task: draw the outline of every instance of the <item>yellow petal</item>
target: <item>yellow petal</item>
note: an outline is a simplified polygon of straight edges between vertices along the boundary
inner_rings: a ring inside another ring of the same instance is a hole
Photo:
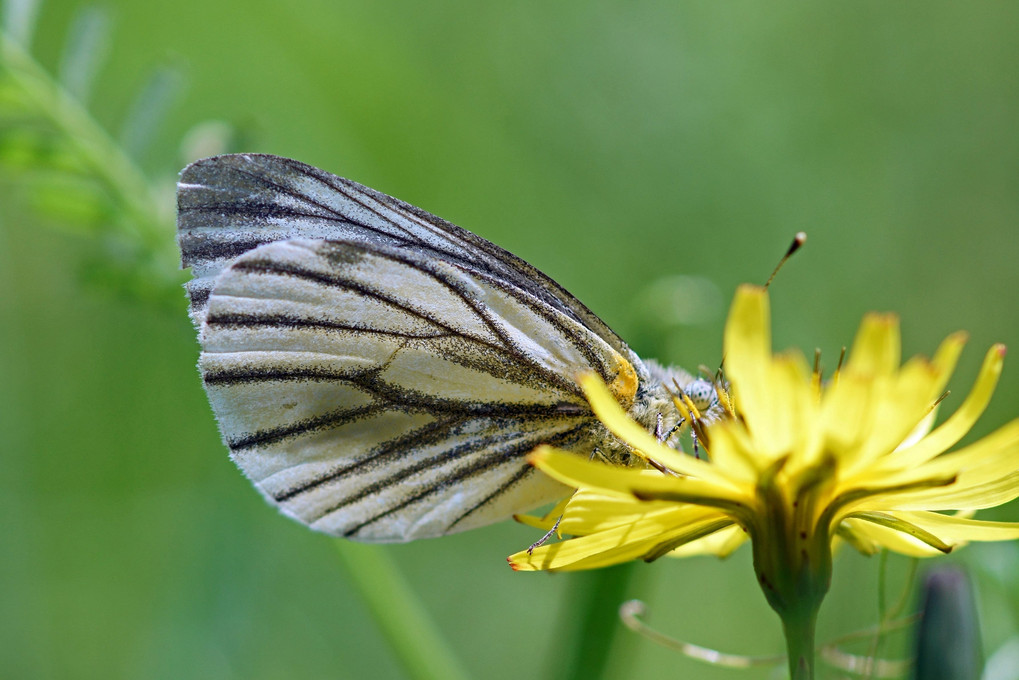
[[[725,327],[724,348],[727,369],[731,368],[728,362],[731,355],[741,357],[741,363],[748,364],[747,369],[752,370],[753,362],[768,361],[771,357],[770,311],[767,291],[760,287],[749,285],[741,285],[736,292]],[[760,385],[757,389],[767,392],[767,385]]]
[[[710,452],[712,463],[727,474],[732,481],[744,487],[752,487],[756,484],[761,468],[760,462],[757,458],[752,441],[740,423],[733,420],[719,422],[711,426],[710,432],[711,440],[711,448]]]
[[[663,545],[681,544],[684,540],[692,541],[731,525],[731,520],[706,508],[698,521],[676,526],[656,521],[639,523],[539,547],[530,553],[524,550],[507,558],[514,570],[569,570],[595,568],[643,558],[650,552]]]
[[[837,552],[843,543],[847,543],[864,555],[869,556],[877,554],[882,546],[865,534],[870,524],[849,519],[839,523],[833,541],[833,554]],[[867,525],[859,530],[857,525]]]
[[[530,527],[540,529],[546,531],[550,530],[555,524],[554,518],[551,522],[547,521],[545,517],[540,517],[524,514],[515,514],[513,517],[515,521]]]
[[[682,505],[666,502],[650,502],[600,493],[584,489],[577,492],[571,500],[560,524],[560,532],[572,535],[586,535],[641,521],[658,521],[665,512],[671,513],[671,520],[681,523],[687,521],[685,513],[700,513],[701,507],[692,505]]]
[[[946,510],[983,509],[997,506],[1019,498],[1019,470],[1006,476],[978,485],[971,485],[957,489],[952,486],[940,492],[928,491],[910,493],[906,499],[894,497],[885,503],[897,510],[932,510],[939,511]],[[960,480],[965,478],[960,474]]]
[[[734,525],[709,535],[681,546],[667,554],[671,557],[688,557],[698,555],[713,555],[724,559],[750,538],[744,529],[738,525]]]
[[[893,466],[903,468],[913,467],[931,459],[955,444],[968,432],[985,409],[994,391],[1002,370],[1005,352],[1005,346],[998,344],[991,347],[985,356],[980,372],[971,391],[958,410],[941,425],[912,447],[898,451],[881,464],[882,469],[889,469]]]
[[[742,287],[736,294],[725,330],[725,365],[732,401],[724,394],[727,417],[697,424],[710,458],[702,461],[666,446],[628,416],[621,399],[596,376],[584,376],[579,382],[595,414],[613,434],[664,469],[640,469],[605,465],[544,446],[528,459],[550,476],[578,489],[565,505],[527,523],[544,528],[554,526],[577,537],[511,556],[514,569],[570,570],[604,566],[628,560],[700,554],[727,555],[749,537],[742,527],[749,527],[766,551],[775,537],[757,535],[764,518],[783,513],[806,517],[823,538],[830,532],[867,554],[883,547],[909,555],[931,556],[975,540],[1019,539],[1019,524],[976,521],[969,514],[1019,497],[1019,420],[956,452],[942,453],[960,440],[986,406],[1000,374],[1004,347],[991,347],[972,390],[956,413],[931,433],[938,400],[958,360],[966,336],[958,332],[946,338],[931,361],[917,356],[900,367],[901,342],[898,319],[892,315],[868,315],[860,326],[849,360],[830,385],[819,385],[799,352],[772,356],[767,293],[760,288]],[[939,513],[954,509],[967,516]]]
[[[968,338],[968,333],[959,331],[950,335],[944,340],[935,353],[932,362],[941,377],[937,390],[939,393],[944,390],[947,383],[955,369],[959,358]]]
[[[843,375],[854,374],[871,377],[891,375],[898,369],[901,353],[901,344],[898,317],[893,314],[881,314],[871,313],[865,317],[854,341],[849,358],[843,371]]]
[[[833,382],[825,392],[822,399],[821,412],[822,428],[826,435],[825,448],[838,459],[842,460],[854,454],[870,430],[875,404],[870,397],[873,385],[869,381],[858,375],[849,374],[840,376],[838,382]]]
[[[780,425],[785,418],[786,394],[780,393],[787,384],[776,385],[771,352],[770,317],[767,293],[763,289],[744,285],[737,290],[726,325],[724,337],[725,369],[737,405],[743,415],[760,456],[770,461],[787,452],[788,432]]]
[[[745,502],[746,498],[728,486],[722,487],[699,479],[667,475],[654,470],[635,470],[586,460],[574,454],[542,446],[527,456],[530,462],[548,475],[568,485],[579,488],[592,488],[604,493],[614,493],[625,497],[648,498],[665,496],[672,500],[684,498],[683,502],[714,506],[731,506]]]
[[[818,521],[833,526],[849,515],[867,511],[882,512],[899,509],[902,499],[917,499],[921,494],[942,493],[956,481],[956,476],[949,474],[941,477],[931,477],[919,475],[891,477],[877,480],[871,485],[843,482],[830,492],[830,497]]]
[[[859,549],[863,546],[879,546],[908,556],[922,558],[943,555],[944,553],[913,537],[883,526],[860,520],[848,519],[843,522],[841,531],[851,533],[854,540],[849,540],[850,544]],[[872,551],[860,550],[865,554],[874,554],[876,549]]]
[[[1019,497],[1019,420],[1015,420],[970,446],[954,452],[942,455],[912,470],[901,472],[897,475],[885,475],[884,479],[909,476],[914,478],[951,474],[956,476],[955,483],[943,489],[933,489],[896,495],[881,501],[891,507],[903,510],[943,510],[988,508]]]
[[[1019,538],[1019,523],[1011,523],[984,521],[926,511],[918,512],[896,512],[890,514],[903,522],[936,537],[949,549],[960,546],[972,541],[988,541],[1011,540]],[[876,541],[889,549],[912,556],[923,557],[935,555],[941,552],[928,543],[907,532],[898,531],[889,526],[874,524],[859,517],[854,517],[844,521],[858,537],[863,536],[872,541]]]
[[[973,519],[957,516],[925,511],[894,513],[904,519],[937,535],[947,542],[994,541],[1019,539],[1019,522],[999,522]]]
[[[787,473],[794,475],[805,469],[814,467],[824,453],[824,431],[819,425],[820,406],[811,383],[812,371],[801,354],[797,352],[779,355],[773,363],[773,373],[775,389],[774,396],[775,402],[780,405],[780,420],[776,423],[783,431],[782,435],[774,437],[780,448],[759,469],[764,469],[782,455],[790,455],[786,467]]]
[[[872,383],[877,389],[873,390],[869,398],[873,401],[872,422],[866,437],[845,468],[846,474],[853,474],[860,468],[872,466],[875,460],[896,450],[927,416],[938,395],[941,377],[934,365],[921,358],[914,358],[905,365],[893,379],[876,379]]]
[[[961,449],[941,455],[924,463],[903,469],[885,470],[877,466],[858,475],[852,483],[866,486],[877,483],[887,483],[898,484],[905,480],[929,477],[958,476],[965,474],[971,484],[978,485],[996,477],[1001,477],[1019,469],[1019,420],[1014,420],[989,435]]]
[[[572,497],[568,497],[561,500],[547,512],[544,516],[540,517],[522,514],[514,514],[514,519],[522,524],[547,531],[551,529],[562,516],[571,498]]]
[[[923,543],[940,552],[947,553],[952,550],[953,545],[944,541],[939,537],[922,527],[905,520],[902,513],[883,513],[865,512],[863,513],[854,513],[850,518],[890,529]]]
[[[930,411],[905,438],[893,452],[883,460],[875,464],[887,464],[890,466],[897,466],[894,460],[898,453],[914,446],[929,434],[936,420],[938,411],[938,407],[934,406]]]

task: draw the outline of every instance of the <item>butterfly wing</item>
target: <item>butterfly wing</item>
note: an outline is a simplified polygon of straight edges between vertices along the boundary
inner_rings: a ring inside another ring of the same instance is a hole
[[[195,275],[187,288],[202,347],[200,369],[230,455],[268,499],[287,514],[320,531],[365,540],[406,540],[444,534],[495,521],[563,495],[565,488],[533,471],[523,456],[542,442],[585,453],[606,440],[606,433],[592,415],[573,378],[581,371],[598,371],[625,406],[640,401],[647,375],[645,366],[603,322],[557,284],[520,259],[469,232],[386,195],[297,162],[273,156],[241,155],[205,159],[183,170],[179,187],[179,237],[183,262]]]
[[[619,353],[637,363],[632,351],[601,319],[548,276],[509,252],[468,231],[405,202],[298,161],[270,155],[236,153],[197,161],[182,171],[178,186],[178,238],[184,267],[191,267],[194,278],[188,285],[193,319],[199,327],[215,276],[236,257],[262,244],[294,238],[328,239],[409,249],[496,279],[513,286],[580,323]]]
[[[625,402],[633,400],[637,383],[632,364],[572,318],[503,282],[411,250],[344,242],[295,239],[261,246],[240,256],[218,276],[208,298],[200,335],[202,375],[231,456],[267,498],[286,513],[320,531],[365,540],[409,540],[471,528],[564,495],[563,487],[532,470],[523,456],[540,443],[576,450],[589,450],[604,435],[571,377],[581,370],[597,370]]]

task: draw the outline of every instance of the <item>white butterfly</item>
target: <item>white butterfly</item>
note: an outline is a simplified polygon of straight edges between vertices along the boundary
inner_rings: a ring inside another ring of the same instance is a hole
[[[643,361],[589,309],[547,276],[498,246],[409,204],[299,162],[273,155],[220,155],[185,167],[178,185],[178,237],[184,267],[191,267],[194,277],[187,288],[202,350],[198,365],[225,442],[234,461],[273,505],[316,530],[365,541],[401,541],[441,535],[490,523],[566,495],[568,489],[529,467],[524,456],[541,443],[626,463],[629,453],[594,417],[574,378],[596,370],[635,419],[660,435],[681,419],[665,387],[673,383],[702,394],[706,385],[682,371]]]

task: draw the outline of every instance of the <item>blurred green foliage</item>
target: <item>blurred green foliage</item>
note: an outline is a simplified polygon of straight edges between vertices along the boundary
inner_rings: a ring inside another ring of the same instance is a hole
[[[17,110],[6,85],[0,91],[0,426],[0,669],[18,678],[396,678],[401,673],[339,566],[330,542],[270,511],[228,460],[194,370],[197,348],[173,271],[172,189],[175,171],[223,138],[231,148],[295,157],[385,191],[467,227],[529,260],[583,299],[643,354],[692,367],[718,365],[725,303],[741,281],[763,281],[795,230],[808,230],[809,244],[779,277],[772,294],[776,346],[819,347],[831,363],[868,309],[897,310],[903,317],[905,353],[931,352],[946,334],[961,327],[973,335],[945,409],[960,402],[986,348],[995,340],[1019,347],[1019,125],[1019,5],[928,3],[606,3],[328,2],[324,0],[140,3],[108,1],[101,15],[72,0],[52,0],[39,7],[32,52],[49,73],[62,75],[126,157],[136,188],[120,196],[46,123]],[[514,575],[502,558],[536,539],[533,531],[507,524],[454,537],[388,548],[473,676],[495,679],[556,673],[573,622],[566,600],[590,575]],[[649,601],[649,622],[672,635],[729,652],[768,654],[782,649],[778,623],[757,590],[745,549],[725,563],[704,559],[637,565],[634,591]],[[975,572],[988,653],[1017,633],[1019,556],[1015,545],[969,547],[953,557]],[[834,586],[822,612],[820,640],[875,623],[877,562],[845,552],[836,563]],[[635,638],[626,638],[606,677],[767,677],[704,666]],[[1008,364],[998,394],[974,434],[985,434],[1019,413],[1019,371]],[[678,298],[695,295],[688,324],[669,304],[677,273],[689,276]],[[157,210],[127,221],[132,200]],[[1015,504],[987,516],[1019,519]]]

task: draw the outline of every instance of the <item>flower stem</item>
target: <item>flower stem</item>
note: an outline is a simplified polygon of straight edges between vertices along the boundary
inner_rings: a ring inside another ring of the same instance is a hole
[[[815,676],[815,634],[817,609],[809,611],[799,612],[792,612],[783,617],[783,628],[786,639],[790,674],[791,680],[812,680]]]
[[[423,606],[384,551],[375,546],[346,541],[336,541],[336,547],[352,584],[356,588],[407,675],[414,680],[465,680],[468,676],[441,636]]]

